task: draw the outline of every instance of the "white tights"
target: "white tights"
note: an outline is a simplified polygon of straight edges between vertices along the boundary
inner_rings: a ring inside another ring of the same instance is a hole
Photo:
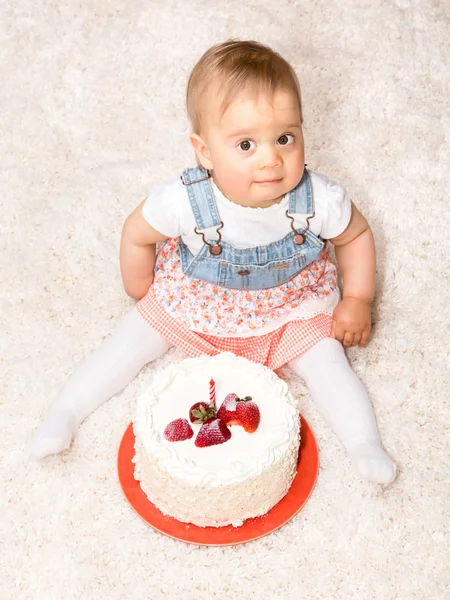
[[[161,356],[171,347],[140,315],[134,307],[110,336],[82,362],[69,379],[52,405],[45,420],[36,432],[30,447],[31,454],[39,458],[62,451],[69,446],[81,422],[101,404],[121,391],[139,372],[143,366]],[[323,340],[299,357],[289,363],[294,372],[303,378],[317,407],[349,453],[356,472],[364,479],[387,484],[395,478],[396,467],[381,446],[371,403],[362,384],[350,367],[341,344],[335,340],[328,338]]]
[[[334,339],[325,338],[299,357],[288,363],[292,370],[304,379],[313,401],[328,424],[337,436],[350,455],[354,469],[362,478],[381,483],[389,483],[395,478],[396,468],[394,463],[382,448],[371,402],[362,383],[350,366],[341,343]]]

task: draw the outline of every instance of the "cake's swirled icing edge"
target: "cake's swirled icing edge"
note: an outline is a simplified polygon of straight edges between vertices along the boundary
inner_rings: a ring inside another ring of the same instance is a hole
[[[185,360],[178,364],[170,365],[152,379],[151,387],[138,398],[136,415],[133,425],[135,434],[142,444],[147,454],[157,459],[167,472],[193,485],[228,485],[258,476],[279,460],[291,445],[298,448],[299,440],[299,419],[294,400],[289,392],[287,384],[267,368],[239,357],[231,353],[222,353],[214,357],[208,356]],[[245,360],[245,367],[249,381],[257,377],[277,398],[277,402],[284,402],[283,421],[279,428],[272,428],[267,432],[265,450],[257,460],[250,463],[243,461],[235,461],[227,465],[215,465],[211,468],[201,468],[195,462],[179,456],[176,447],[161,443],[160,436],[155,430],[152,423],[152,409],[157,402],[161,392],[168,387],[174,378],[189,372],[192,368],[201,369],[204,360],[206,369],[213,360],[217,360],[228,369],[242,369]]]

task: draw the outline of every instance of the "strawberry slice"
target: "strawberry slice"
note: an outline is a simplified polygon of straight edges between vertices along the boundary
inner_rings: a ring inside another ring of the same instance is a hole
[[[195,445],[199,448],[221,444],[227,441],[231,438],[231,432],[222,420],[218,418],[215,418],[203,424],[199,431],[195,440]]]
[[[198,402],[191,406],[189,413],[189,417],[191,422],[201,424],[216,417],[216,410],[213,404],[209,404],[205,402]]]
[[[236,417],[239,424],[243,427],[246,432],[251,433],[255,432],[259,425],[260,421],[260,412],[258,407],[255,403],[251,401],[251,397],[246,397],[243,399],[238,399],[236,407]]]
[[[235,393],[229,393],[225,398],[221,405],[217,414],[218,417],[223,420],[226,425],[240,425],[236,418],[236,408],[238,397]]]
[[[194,434],[193,430],[189,423],[186,419],[179,418],[169,423],[164,430],[163,434],[166,439],[171,442],[183,441],[191,438]]]

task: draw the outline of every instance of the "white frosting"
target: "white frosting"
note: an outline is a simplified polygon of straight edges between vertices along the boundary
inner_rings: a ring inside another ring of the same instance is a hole
[[[134,430],[136,437],[144,447],[146,454],[158,460],[159,467],[170,475],[182,479],[191,485],[203,484],[212,487],[233,484],[258,476],[298,445],[298,413],[287,385],[267,368],[230,353],[223,353],[214,357],[207,356],[185,360],[169,367],[152,379],[150,386],[139,398],[134,423]],[[230,426],[232,436],[230,440],[220,445],[198,448],[194,444],[200,425],[192,424],[194,435],[191,439],[179,442],[169,442],[163,436],[163,432],[168,423],[178,418],[189,419],[189,408],[198,401],[209,402],[209,382],[211,377],[215,380],[217,404],[218,409],[227,394],[234,392],[240,397],[250,395],[260,409],[261,419],[258,429],[253,433],[248,433],[240,426]]]

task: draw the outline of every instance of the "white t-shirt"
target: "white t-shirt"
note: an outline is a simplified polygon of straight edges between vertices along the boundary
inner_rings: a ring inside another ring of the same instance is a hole
[[[280,203],[266,208],[243,207],[232,202],[225,197],[211,179],[219,215],[224,224],[221,234],[223,240],[240,249],[269,244],[282,239],[291,231],[290,220],[285,214],[289,204],[287,194]],[[143,218],[156,230],[169,237],[180,237],[194,256],[201,250],[203,243],[201,236],[195,233],[196,222],[189,202],[187,190],[178,176],[177,179],[156,188],[147,198],[142,209]],[[351,215],[351,202],[348,194],[344,188],[321,174],[309,171],[312,186],[315,209],[315,217],[310,220],[310,231],[324,239],[329,239],[340,235],[348,226]],[[295,219],[295,227],[300,230],[306,227],[306,216]],[[207,238],[216,239],[215,228],[203,230]]]

